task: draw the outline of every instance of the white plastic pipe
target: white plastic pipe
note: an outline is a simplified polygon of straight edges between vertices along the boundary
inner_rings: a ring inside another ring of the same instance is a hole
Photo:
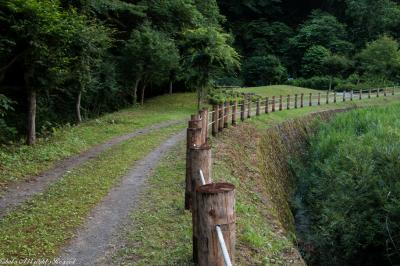
[[[200,180],[202,184],[203,185],[207,184],[205,183],[205,179],[202,171],[201,169],[199,170],[200,176]]]
[[[226,266],[232,266],[232,263],[229,256],[224,239],[222,231],[219,225],[217,225],[216,228],[217,233],[219,242],[223,255],[225,263]]]

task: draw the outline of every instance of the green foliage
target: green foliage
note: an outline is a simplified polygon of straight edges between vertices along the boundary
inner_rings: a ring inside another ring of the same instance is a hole
[[[331,89],[335,89],[338,84],[340,84],[341,80],[337,78],[333,78],[328,76],[315,76],[307,79],[301,78],[294,79],[287,82],[287,84],[294,86],[308,88],[310,88],[318,90],[328,90],[331,84]]]
[[[400,104],[387,107],[358,110],[337,116],[332,122],[321,125],[317,134],[310,139],[309,151],[297,170],[298,174],[299,191],[302,195],[311,220],[309,238],[304,239],[314,248],[316,253],[310,259],[311,265],[397,265],[400,261],[400,254],[397,248],[400,244],[400,197],[400,180],[396,177],[400,176],[400,164],[398,159],[400,155],[400,120],[397,114],[400,110]]]
[[[208,93],[208,99],[210,104],[221,104],[227,102],[232,102],[236,100],[239,101],[243,100],[243,94],[239,92],[234,90],[214,89],[210,89]]]
[[[314,76],[319,76],[323,74],[324,70],[324,64],[330,55],[331,55],[330,50],[324,47],[319,45],[314,45],[316,46],[311,46],[305,53],[302,59],[302,73],[304,77],[308,78]]]
[[[265,56],[255,56],[247,58],[245,62],[244,62],[242,75],[244,76],[244,80],[247,85],[254,86],[259,86],[271,84],[277,84],[282,82],[287,79],[287,72],[285,67],[281,64],[280,59],[273,55],[267,55]]]

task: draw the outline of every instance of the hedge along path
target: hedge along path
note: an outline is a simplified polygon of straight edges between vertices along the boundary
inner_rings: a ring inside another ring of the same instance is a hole
[[[86,223],[78,232],[76,236],[66,248],[61,252],[60,258],[75,258],[78,265],[107,265],[108,257],[113,252],[113,248],[116,244],[112,241],[118,239],[118,233],[128,221],[128,216],[133,210],[138,203],[139,197],[139,193],[142,189],[145,181],[153,172],[158,163],[171,148],[184,139],[185,132],[182,132],[169,139],[138,162],[134,168],[125,176],[120,184],[112,189],[99,205],[92,210]]]
[[[32,198],[33,196],[46,190],[50,184],[56,181],[71,170],[96,157],[103,152],[112,147],[125,141],[150,132],[152,131],[171,126],[184,122],[183,121],[169,121],[153,125],[152,126],[137,130],[131,133],[114,138],[100,145],[98,145],[80,154],[60,161],[55,167],[29,179],[29,181],[16,183],[9,186],[4,192],[0,194],[0,219],[8,213],[24,202]]]

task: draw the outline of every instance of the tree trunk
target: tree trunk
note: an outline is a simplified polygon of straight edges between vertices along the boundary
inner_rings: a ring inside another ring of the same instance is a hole
[[[329,92],[331,90],[332,86],[332,81],[333,77],[330,77],[329,86]]]
[[[169,85],[169,94],[172,94],[173,92],[173,82],[174,81],[170,80]]]
[[[146,86],[145,82],[142,87],[141,100],[141,105],[145,104],[144,103],[144,98]]]
[[[25,84],[28,94],[28,107],[27,128],[27,135],[26,144],[29,145],[34,145],[36,141],[36,113],[37,105],[36,101],[37,95],[35,88],[31,87],[30,82],[31,77],[32,79],[33,73],[33,69],[28,69],[24,76]]]
[[[80,123],[82,122],[81,111],[81,101],[82,91],[79,91],[76,99],[76,107],[75,105],[76,110],[76,114],[77,122]]]
[[[136,105],[137,103],[137,97],[138,99],[137,95],[138,87],[140,82],[140,78],[137,78],[135,82],[133,94],[133,105]]]

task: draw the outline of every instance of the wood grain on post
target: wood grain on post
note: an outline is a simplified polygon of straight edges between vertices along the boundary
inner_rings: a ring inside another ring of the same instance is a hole
[[[214,105],[213,108],[213,113],[212,118],[213,122],[212,127],[212,135],[215,136],[218,134],[218,126],[219,110],[218,105]]]
[[[283,97],[284,96],[280,95],[279,102],[279,110],[280,112],[283,108]]]
[[[290,95],[288,95],[287,98],[287,110],[291,109],[290,108]]]
[[[235,189],[234,185],[227,183],[217,183],[213,184],[208,184],[204,186],[200,186],[196,191],[197,225],[197,256],[198,260],[197,262],[199,266],[206,266],[210,265],[217,266],[225,266],[223,255],[220,246],[216,230],[216,226],[219,225],[222,231],[225,242],[231,261],[235,261],[236,227],[235,222],[236,218],[235,213]]]
[[[299,95],[295,94],[295,99],[294,106],[296,110],[298,107],[298,96]]]
[[[347,101],[346,100],[346,91],[343,91],[343,102]]]
[[[353,101],[353,90],[351,90],[350,95],[350,101]]]
[[[337,101],[337,93],[335,90],[334,95],[334,103],[338,102]]]
[[[232,125],[236,125],[237,124],[237,120],[236,118],[237,116],[238,102],[236,99],[233,105],[232,114]]]
[[[268,114],[269,112],[269,97],[266,97],[265,102],[265,113]]]
[[[257,99],[256,106],[256,116],[259,116],[260,114],[260,99]]]
[[[224,110],[225,112],[224,104],[220,104],[219,107],[219,115],[218,126],[218,130],[221,131],[223,130],[224,116]]]
[[[226,102],[225,105],[224,121],[224,128],[228,128],[229,124],[230,108],[230,102]]]
[[[312,106],[312,93],[310,93],[309,96],[309,106]]]
[[[192,232],[193,246],[193,258],[194,262],[198,262],[197,251],[198,236],[197,223],[197,209],[196,192],[199,187],[203,185],[201,181],[200,174],[200,170],[202,170],[204,178],[206,184],[212,183],[211,176],[212,166],[211,151],[211,147],[207,145],[203,145],[202,147],[193,148],[189,150],[189,155],[191,163],[190,170],[191,184],[191,188],[190,199],[192,203],[192,224],[193,228]]]
[[[329,104],[329,98],[330,92],[328,89],[326,96],[326,104]]]
[[[379,95],[380,91],[379,87],[378,89],[377,87],[377,97],[381,96]]]
[[[359,91],[359,100],[362,100],[362,94],[363,92],[361,88]]]
[[[203,109],[199,111],[200,118],[202,121],[202,139],[204,145],[207,141],[208,135],[208,110],[207,108],[203,108]]]
[[[300,101],[300,107],[303,108],[304,106],[304,95],[302,92],[300,98],[301,98]]]
[[[275,96],[272,96],[272,104],[271,102],[272,106],[272,110],[270,111],[275,112]]]
[[[241,110],[240,115],[242,123],[245,119],[245,110],[246,102],[247,101],[243,100],[241,106]]]
[[[382,89],[384,90],[384,97],[388,96],[387,95],[387,89],[386,88]]]
[[[318,105],[319,107],[321,103],[320,99],[321,101],[321,93],[318,93]]]

